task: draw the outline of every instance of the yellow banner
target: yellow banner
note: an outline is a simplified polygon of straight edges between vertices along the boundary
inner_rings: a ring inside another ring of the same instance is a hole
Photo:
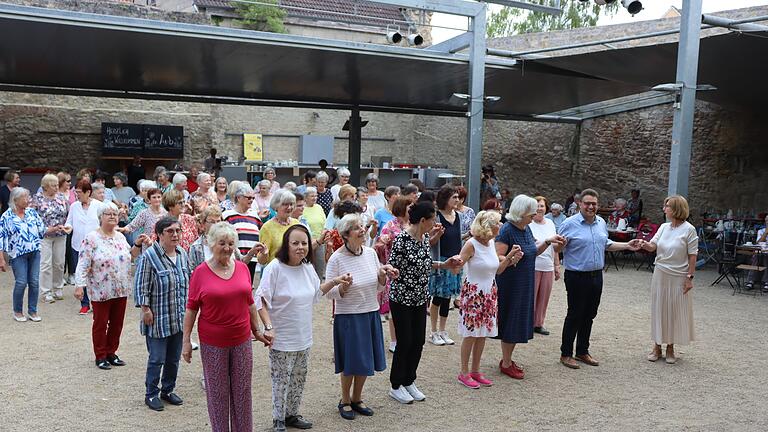
[[[253,161],[263,161],[263,141],[262,134],[243,134],[244,155],[246,160]]]

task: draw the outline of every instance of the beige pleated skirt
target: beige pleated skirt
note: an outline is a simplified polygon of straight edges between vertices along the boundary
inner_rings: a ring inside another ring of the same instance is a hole
[[[651,338],[657,344],[681,344],[685,345],[694,340],[694,324],[692,302],[692,290],[683,295],[683,288],[686,276],[673,276],[656,268],[653,274],[651,284]]]

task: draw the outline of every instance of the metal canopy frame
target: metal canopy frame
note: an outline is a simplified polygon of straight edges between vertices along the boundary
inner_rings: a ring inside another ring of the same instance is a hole
[[[580,122],[585,120],[656,106],[671,103],[675,101],[676,96],[667,92],[655,91],[649,91],[625,97],[617,98],[545,114],[534,116],[538,119],[574,121]]]

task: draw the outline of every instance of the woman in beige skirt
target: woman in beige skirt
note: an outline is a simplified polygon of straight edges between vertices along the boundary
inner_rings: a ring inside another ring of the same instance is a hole
[[[655,267],[651,283],[651,335],[655,345],[652,352],[647,356],[649,361],[657,361],[661,356],[661,344],[666,344],[666,363],[673,365],[676,361],[674,350],[674,344],[687,344],[694,339],[692,296],[689,292],[692,288],[698,248],[698,239],[695,227],[686,221],[689,215],[689,207],[685,198],[675,195],[665,199],[663,211],[669,222],[662,224],[650,242],[643,241],[641,247],[648,252],[656,252]]]

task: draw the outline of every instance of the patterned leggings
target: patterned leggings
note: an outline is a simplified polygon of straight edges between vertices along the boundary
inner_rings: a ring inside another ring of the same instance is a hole
[[[251,388],[252,366],[252,343],[250,339],[244,343],[233,347],[221,348],[201,343],[201,356],[203,367],[209,417],[213,432],[227,431],[238,432],[252,431],[252,397]]]
[[[298,414],[306,378],[310,348],[302,351],[291,352],[270,350],[269,359],[272,384],[273,419],[284,421],[287,416],[294,416]]]

